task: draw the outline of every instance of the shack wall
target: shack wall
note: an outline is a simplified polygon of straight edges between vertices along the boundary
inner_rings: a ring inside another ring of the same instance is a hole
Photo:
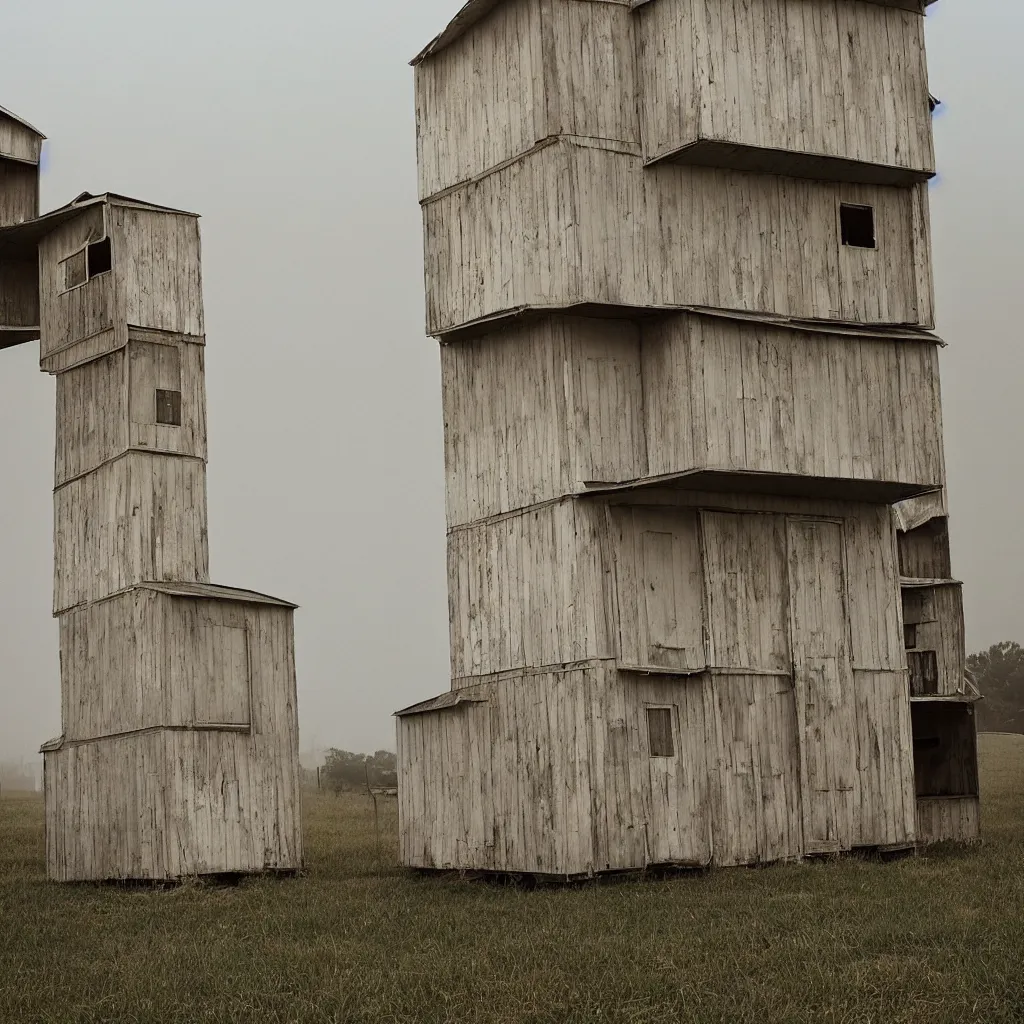
[[[398,717],[400,862],[408,867],[580,875],[666,864],[687,866],[755,864],[797,858],[805,854],[798,718],[792,684],[761,675],[640,676],[597,665],[573,670],[518,674],[487,681],[466,694],[472,701],[443,710]],[[913,767],[909,739],[909,706],[901,673],[861,676],[848,725],[852,758],[841,849],[913,843],[916,829]],[[653,754],[647,715],[650,708],[668,711],[674,745],[671,757]]]
[[[640,102],[646,159],[658,159],[703,139],[773,151],[814,154],[931,174],[934,164],[923,19],[919,11],[852,0],[808,4],[800,0],[729,0],[712,6],[692,0],[659,0],[643,4],[635,15],[642,88]]]
[[[205,583],[209,578],[205,465],[201,460],[132,451],[92,472],[57,488],[54,495],[54,610],[56,614],[88,601],[96,601],[139,582],[168,580]]]
[[[448,518],[451,527],[561,497],[595,483],[616,483],[700,469],[803,476],[806,492],[813,493],[817,478],[940,487],[945,479],[937,346],[932,342],[827,334],[726,318],[683,314],[645,320],[550,316],[528,319],[441,347]]]
[[[933,321],[926,185],[909,188],[848,184],[671,164],[644,168],[642,157],[562,140],[430,201],[424,206],[428,333],[437,336],[474,322],[528,308],[567,307],[580,304],[664,308],[698,306],[814,319],[931,326]],[[874,209],[876,248],[854,248],[840,243],[840,205],[867,205]]]
[[[48,878],[58,881],[91,881],[121,879],[170,879],[206,874],[300,870],[302,863],[297,760],[285,736],[258,736],[216,731],[177,731],[160,729],[67,746],[44,755]]]

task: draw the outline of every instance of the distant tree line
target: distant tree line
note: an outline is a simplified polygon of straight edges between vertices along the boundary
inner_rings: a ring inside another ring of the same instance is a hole
[[[984,698],[978,706],[978,728],[983,731],[1024,733],[1024,649],[1017,642],[1003,642],[990,647],[987,651],[971,654],[967,660],[967,667]]]
[[[373,789],[397,789],[397,754],[384,750],[378,750],[372,755],[333,749],[327,751],[321,774],[321,785],[336,792],[347,790],[365,790],[368,784]]]

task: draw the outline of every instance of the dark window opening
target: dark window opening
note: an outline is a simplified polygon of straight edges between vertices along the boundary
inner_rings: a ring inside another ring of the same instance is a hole
[[[904,627],[904,637],[905,649],[912,650],[917,647],[917,624],[906,624]]]
[[[939,517],[913,530],[899,534],[899,552],[900,572],[902,576],[920,579],[947,579],[951,577],[950,551],[948,529],[948,521],[943,517]]]
[[[938,694],[938,672],[937,655],[935,651],[908,652],[908,663],[910,678],[910,686],[911,696],[929,696]]]
[[[930,588],[903,588],[902,593],[903,618],[905,623],[917,625],[931,623],[937,621],[934,590]]]
[[[87,280],[86,257],[84,250],[69,257],[63,261],[64,273],[64,290],[70,289],[82,284]]]
[[[181,427],[181,391],[156,389],[156,423]]]
[[[911,708],[912,720],[916,794],[920,797],[954,797],[977,796],[979,791],[977,760],[977,748],[973,705],[956,702],[927,702],[913,704]]]
[[[87,249],[88,275],[89,279],[110,271],[112,267],[112,256],[110,239],[106,238],[89,245]]]
[[[847,246],[871,249],[876,249],[876,242],[874,218],[874,212],[873,207],[841,204],[840,212],[842,243]]]
[[[647,708],[647,718],[650,753],[650,757],[674,757],[674,748],[672,722],[672,712],[670,708]]]

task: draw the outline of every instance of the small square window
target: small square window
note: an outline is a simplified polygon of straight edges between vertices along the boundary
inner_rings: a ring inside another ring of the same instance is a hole
[[[82,284],[87,280],[86,259],[86,254],[84,249],[63,261],[64,275],[64,290],[70,289]]]
[[[647,719],[650,757],[674,757],[674,747],[671,708],[664,707],[656,708],[652,707],[647,709]]]
[[[89,245],[87,251],[87,271],[89,279],[110,271],[112,267],[111,245],[109,237]]]
[[[876,249],[876,242],[874,216],[874,211],[872,207],[868,206],[841,204],[840,213],[842,244],[847,246],[870,249]]]
[[[156,423],[181,427],[181,391],[156,389]]]

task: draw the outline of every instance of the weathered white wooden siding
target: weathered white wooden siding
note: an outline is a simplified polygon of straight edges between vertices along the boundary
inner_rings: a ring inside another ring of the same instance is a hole
[[[812,851],[805,839],[799,727],[792,680],[768,675],[647,676],[597,666],[556,672],[531,672],[486,681],[464,694],[470,701],[442,710],[398,717],[400,861],[405,866],[575,875],[664,864],[725,866],[793,859]],[[859,678],[851,696],[849,783],[844,837],[834,848],[897,845],[915,840],[914,776],[909,743],[909,707],[901,674]],[[651,756],[646,711],[653,707],[670,711],[674,752],[672,757]]]
[[[61,656],[64,673],[63,702],[64,736],[69,741],[86,740],[149,728],[230,726],[263,732],[294,731],[295,681],[290,609],[218,600],[192,600],[172,597],[150,590],[140,589],[72,610],[61,617]]]
[[[475,867],[495,870],[495,847],[496,783],[492,760],[495,747],[491,737],[492,707],[485,699],[412,719],[399,719],[397,732],[399,770],[403,783],[399,788],[400,862],[410,867]]]
[[[2,260],[0,264],[0,328],[39,328],[39,311],[37,269],[35,261],[26,261]],[[4,340],[0,336],[0,345]]]
[[[498,871],[525,871],[561,875],[589,873],[593,857],[591,720],[594,671],[541,672],[479,687],[472,695],[485,703],[462,704],[447,710],[398,719],[400,776],[407,782],[400,788],[400,860],[406,866],[443,869],[464,867]]]
[[[45,237],[40,244],[39,282],[41,329],[40,361],[44,371],[58,372],[126,345],[132,327],[201,339],[204,332],[198,219],[190,215],[142,209],[113,202],[89,207]],[[67,290],[62,261],[88,243],[106,238],[110,238],[112,270]]]
[[[609,537],[602,505],[565,501],[452,531],[448,542],[449,594],[452,674],[455,687],[473,685],[480,676],[528,667],[557,666],[593,658],[615,658],[613,595],[605,583]]]
[[[546,93],[549,118],[546,135],[570,135],[613,144],[640,146],[640,126],[637,105],[637,79],[636,52],[632,22],[627,3],[616,0],[544,0]]]
[[[898,541],[900,568],[901,575],[905,578],[943,580],[952,578],[951,556],[947,516],[941,515],[915,528],[899,532]]]
[[[54,589],[54,612],[58,613],[79,604],[100,599],[136,583],[153,580],[208,581],[209,573],[205,464],[201,460],[133,451],[57,488],[54,497],[55,584]]]
[[[851,697],[855,718],[855,786],[852,796],[853,818],[853,844],[860,846],[893,846],[915,841],[916,813],[911,715],[906,676],[903,671],[874,671],[854,668]]]
[[[203,308],[199,225],[196,216],[111,204],[108,209],[108,223],[114,249],[119,319],[130,326],[202,337],[205,332]]]
[[[34,219],[39,213],[39,172],[37,166],[0,159],[0,227],[15,225]]]
[[[127,412],[128,398],[128,377],[124,350],[119,350],[56,376],[56,447],[55,482],[58,486],[93,469],[123,453],[128,446]]]
[[[763,150],[813,154],[927,173],[935,171],[922,17],[920,13],[858,0],[754,0],[728,0],[710,5],[701,0],[658,0],[641,5],[636,14],[645,158],[660,158],[701,140],[714,140]]]
[[[614,554],[617,624],[621,662],[624,666],[699,671],[708,664],[704,631],[705,618],[702,557],[695,510],[618,507],[609,516]]]
[[[710,6],[695,0],[648,2],[631,15],[628,3],[572,0],[519,0],[497,4],[482,20],[415,68],[421,199],[427,199],[523,155],[545,140],[568,135],[638,152],[642,141],[645,158],[652,161],[703,140],[719,144],[711,158],[719,166],[742,164],[812,177],[842,174],[853,182],[887,175],[904,183],[935,171],[922,17],[914,2],[866,5],[852,0],[807,3],[802,0],[733,0]],[[787,155],[831,158],[848,166],[833,169],[819,160],[778,162]]]
[[[945,481],[937,346],[931,343],[842,337],[719,318],[683,315],[643,326],[643,381],[649,472],[653,476],[699,467],[811,476],[940,485]]]
[[[480,29],[466,34],[433,59],[416,67],[417,143],[421,198],[426,198],[525,152],[547,134],[546,124],[541,0],[512,0],[497,7]]]
[[[671,492],[663,506],[631,495],[627,504],[608,507],[601,499],[567,499],[451,531],[448,542],[450,631],[454,686],[472,687],[482,676],[525,668],[560,666],[591,659],[617,659],[623,667],[668,672],[700,672],[708,666],[740,675],[762,673],[791,676],[788,516],[835,520],[840,526],[846,604],[840,616],[853,670],[900,673],[904,680],[906,671],[893,523],[885,506],[734,495]]]
[[[956,696],[965,692],[966,655],[962,584],[951,582],[925,587],[916,586],[904,587],[902,592],[903,620],[907,633],[905,638],[910,672],[911,692],[913,696]]]
[[[707,865],[716,853],[716,816],[720,795],[715,774],[708,769],[715,756],[707,744],[713,732],[714,713],[709,710],[706,680],[700,677],[672,679],[666,677],[619,674],[606,670],[595,677],[584,697],[589,703],[591,762],[589,798],[593,822],[593,848],[588,861],[588,871],[612,870],[658,864]],[[670,712],[674,757],[652,757],[646,716],[648,707],[667,708]]]
[[[18,121],[0,113],[0,158],[38,165],[43,141],[39,134]]]
[[[818,478],[941,487],[944,477],[937,349],[933,342],[845,337],[718,317],[682,314],[649,321],[556,316],[522,320],[479,337],[441,346],[449,526],[456,526],[581,491],[587,484],[624,482],[700,469],[803,476],[811,494]]]
[[[281,734],[249,735],[241,733],[160,729],[75,745],[45,754],[47,864],[49,878],[58,881],[121,879],[171,879],[204,874],[299,870],[302,864],[297,757],[289,739]]]
[[[954,826],[923,801],[971,798],[972,750],[953,729],[916,744],[931,711],[911,701],[895,522],[883,500],[944,484],[936,343],[918,332],[871,332],[873,325],[931,326],[933,310],[926,178],[934,168],[920,4],[913,0],[765,0],[594,2],[473,3],[416,71],[429,331],[443,340],[453,695],[399,716],[401,859],[410,866],[578,874],[659,864],[749,864],[866,847],[906,845]],[[842,244],[842,205],[872,207],[875,248]],[[648,481],[702,471],[706,494]],[[731,485],[802,497],[721,492]]]
[[[203,346],[180,343],[155,344],[133,341],[128,346],[57,375],[56,482],[58,486],[95,468],[125,452],[130,446],[206,459],[205,375]],[[164,425],[156,423],[156,388],[181,391],[181,426]]]
[[[629,13],[625,3],[574,0],[514,0],[501,4],[471,31],[416,68],[417,134],[421,200],[490,171],[556,136],[575,136],[640,149],[640,128],[637,107],[635,47]]]
[[[299,810],[298,738],[292,609],[263,603],[184,598],[141,588],[61,615],[64,745],[46,754],[48,857],[51,877],[61,880],[120,878],[170,878],[199,873],[298,869],[302,856]]]
[[[979,839],[981,831],[980,798],[974,796],[968,797],[933,798],[919,798],[917,802],[917,836],[919,843],[927,845],[942,842],[968,842]]]
[[[659,505],[654,493],[620,498],[613,508],[618,607],[623,663],[650,667],[694,669],[709,665],[742,673],[756,671],[789,673],[786,516],[817,517],[842,522],[852,666],[856,669],[904,672],[906,667],[902,640],[899,591],[893,530],[886,508],[871,505],[724,494],[670,492]],[[688,651],[676,664],[672,644],[649,645],[646,652],[638,642],[649,635],[652,618],[671,625],[678,644]],[[674,579],[664,580],[669,565],[658,557],[659,541],[672,535]],[[644,545],[649,545],[651,566],[641,576]],[[698,635],[704,636],[701,660],[693,647]],[[694,614],[702,609],[701,634],[697,633]],[[666,594],[666,602],[655,601],[658,592]],[[651,576],[663,577],[651,589]]]
[[[629,321],[560,317],[520,323],[509,330],[441,347],[446,452],[448,521],[453,526],[549,500],[580,489],[585,482],[635,479],[646,475],[639,327]],[[504,383],[496,392],[490,384],[498,379]]]
[[[772,536],[779,526],[765,524],[762,517],[814,517],[841,522],[843,530],[851,663],[854,670],[906,672],[895,533],[888,507],[866,504],[729,493],[707,493],[649,488],[638,494],[622,493],[609,498],[615,521],[619,622],[635,621],[637,611],[628,609],[641,599],[626,581],[636,578],[634,569],[622,568],[631,564],[630,550],[636,551],[638,525],[653,509],[679,533],[692,528],[694,510],[705,510],[703,520],[713,520],[718,512],[742,513],[732,525],[728,551],[720,530],[705,537],[703,542],[704,562],[719,568],[745,551],[752,562],[745,571],[744,598],[748,602],[778,586],[779,567],[769,565],[767,560],[779,558],[778,542],[763,548],[765,532]],[[773,671],[770,661],[780,645],[773,639],[779,623],[768,627],[734,618],[735,628],[748,630],[744,639],[727,635],[728,624],[717,626],[730,645],[755,653],[761,650],[768,664],[749,666]],[[690,591],[686,576],[679,576],[673,591],[680,603],[676,616],[690,616],[681,603]],[[721,668],[738,667],[712,661],[709,648],[706,663]],[[709,637],[711,628],[705,606],[705,628]],[[740,579],[730,581],[739,596]],[[713,575],[705,569],[705,588]],[[688,599],[708,604],[708,597]],[[778,612],[777,597],[771,601]]]
[[[152,332],[145,336],[154,341],[132,340],[129,344],[129,442],[131,446],[192,456],[205,460],[207,453],[207,438],[204,346],[175,340]],[[181,392],[181,425],[158,424],[156,405],[158,389]]]
[[[430,202],[424,207],[428,334],[440,335],[475,321],[532,307],[565,307],[584,303],[637,307],[711,307],[806,318],[930,326],[933,320],[926,187],[900,188],[815,181],[670,164],[644,169],[641,157],[562,140]],[[875,215],[877,248],[858,249],[840,244],[840,204],[871,205]]]
[[[117,347],[113,337],[117,313],[113,272],[103,274],[67,290],[63,260],[79,250],[87,243],[100,240],[106,236],[106,206],[96,205],[83,210],[81,215],[62,224],[42,240],[39,247],[39,284],[41,328],[40,358],[41,363],[80,342],[102,335],[110,336],[105,348]],[[114,261],[120,258],[116,246],[112,246]],[[128,339],[125,331],[121,345]]]

